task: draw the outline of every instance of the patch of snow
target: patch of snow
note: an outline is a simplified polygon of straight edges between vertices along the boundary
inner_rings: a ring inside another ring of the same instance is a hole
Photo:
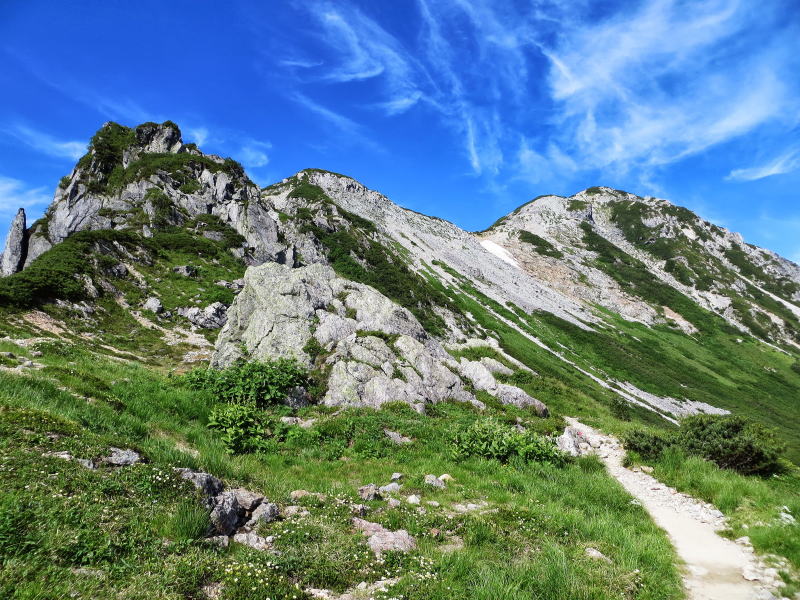
[[[521,267],[514,257],[512,256],[510,252],[496,243],[490,240],[480,240],[480,244],[489,252],[509,264],[521,270]]]

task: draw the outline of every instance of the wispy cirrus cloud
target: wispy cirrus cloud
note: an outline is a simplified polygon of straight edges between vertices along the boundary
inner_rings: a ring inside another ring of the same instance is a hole
[[[257,168],[265,166],[269,163],[269,157],[267,152],[272,147],[270,143],[250,139],[245,141],[238,153],[237,157],[246,168]]]
[[[336,2],[319,1],[309,3],[308,8],[312,17],[320,28],[322,39],[334,55],[334,60],[317,73],[319,80],[337,83],[356,82],[379,78],[389,103],[394,102],[393,110],[408,109],[421,97],[417,81],[420,75],[419,66],[405,47],[375,20],[368,17],[358,8],[347,2]]]
[[[15,124],[2,129],[2,132],[12,137],[33,149],[44,154],[57,158],[62,158],[72,160],[76,160],[86,153],[87,145],[85,142],[61,140],[49,134],[22,124]]]
[[[47,206],[52,198],[52,191],[44,187],[30,188],[21,180],[0,175],[0,215],[7,216],[14,214],[20,208],[43,208]]]
[[[588,169],[617,174],[638,171],[642,182],[651,181],[660,169],[770,125],[798,121],[800,83],[793,75],[800,66],[793,47],[799,27],[781,22],[782,3],[757,6],[743,0],[643,0],[634,7],[581,0],[566,5],[558,0],[540,0],[526,6],[506,0],[417,0],[418,23],[413,25],[416,36],[399,35],[400,28],[349,2],[310,1],[306,6],[326,53],[303,59],[304,64],[324,63],[324,68],[309,68],[309,78],[298,83],[361,85],[360,106],[325,105],[348,120],[351,108],[375,107],[394,117],[415,109],[432,111],[455,133],[473,173],[490,177],[523,171],[522,177],[539,180],[572,174]],[[363,88],[364,82],[379,82],[378,88]],[[309,99],[318,97],[305,89],[301,92]]]
[[[320,117],[323,121],[331,126],[338,135],[344,134],[348,140],[355,141],[373,149],[382,151],[382,147],[376,142],[369,138],[359,123],[313,100],[307,96],[298,92],[291,94],[291,99],[298,104]]]
[[[201,127],[188,127],[182,132],[185,139],[196,144],[201,148],[209,138],[209,132],[208,128],[200,126]]]
[[[766,9],[734,0],[709,0],[687,4],[673,0],[650,0],[634,13],[620,14],[607,20],[576,25],[551,45],[542,42],[538,46],[551,63],[547,81],[554,102],[556,119],[573,154],[592,166],[628,169],[634,166],[656,166],[669,164],[750,132],[770,122],[782,120],[798,106],[796,98],[797,85],[788,77],[795,59],[786,50],[786,46],[756,38]],[[746,53],[741,50],[742,45],[753,45]]]
[[[751,181],[761,179],[768,177],[792,172],[800,168],[800,149],[793,148],[777,157],[759,165],[751,167],[735,169],[730,172],[726,179],[734,181]]]

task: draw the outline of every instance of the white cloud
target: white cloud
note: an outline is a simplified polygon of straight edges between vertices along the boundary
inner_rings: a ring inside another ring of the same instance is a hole
[[[52,192],[44,187],[30,188],[22,181],[12,178],[0,175],[0,214],[5,215],[12,215],[20,208],[42,208],[49,204],[52,198]]]
[[[800,121],[800,83],[797,79],[796,30],[780,25],[782,6],[736,0],[641,0],[632,8],[623,2],[616,7],[593,0],[536,0],[530,4],[501,0],[416,0],[419,23],[397,25],[372,18],[376,11],[361,10],[348,1],[311,0],[306,4],[316,36],[326,48],[317,56],[308,56],[308,47],[293,54],[304,58],[278,62],[290,68],[306,67],[306,81],[292,80],[292,85],[349,84],[359,90],[357,103],[394,116],[413,110],[431,110],[460,140],[460,149],[475,176],[517,176],[516,169],[523,169],[522,178],[540,182],[546,172],[568,176],[580,171],[594,171],[617,178],[632,174],[652,188],[664,167],[770,125],[784,128]],[[293,86],[305,105],[344,131],[356,129],[341,104],[321,106],[314,96]],[[601,17],[596,10],[601,3],[606,9]],[[324,61],[325,69],[312,69]]]
[[[531,183],[538,183],[551,179],[555,176],[576,171],[578,167],[575,162],[556,145],[550,142],[543,154],[532,149],[528,140],[522,138],[517,152],[516,161],[516,178],[525,180]]]
[[[255,168],[262,167],[268,164],[269,160],[267,152],[271,147],[270,143],[251,140],[242,146],[239,152],[239,158],[242,164],[248,168]]]
[[[370,139],[364,134],[361,126],[355,121],[312,100],[303,94],[296,92],[290,96],[294,101],[313,113],[320,117],[340,133],[345,134],[346,138],[375,150],[382,151],[382,148],[375,142]]]
[[[58,158],[64,158],[72,160],[76,160],[85,154],[87,149],[87,144],[84,142],[59,140],[48,134],[20,124],[16,124],[3,130],[4,132],[22,142],[28,146],[42,153]]]
[[[800,168],[800,150],[796,149],[792,149],[766,163],[754,167],[736,169],[732,170],[726,178],[727,180],[740,181],[752,181],[775,175],[788,173]]]
[[[313,2],[308,5],[313,17],[321,27],[323,39],[337,55],[338,60],[322,75],[323,79],[333,82],[353,82],[380,77],[391,100],[413,97],[418,91],[416,80],[416,66],[411,56],[398,41],[374,20],[349,3]]]
[[[283,59],[277,62],[282,66],[305,69],[309,69],[320,66],[324,64],[322,61],[317,61],[294,58],[289,59]]]
[[[613,167],[624,171],[633,167],[666,165],[747,133],[767,123],[782,120],[798,106],[791,84],[787,84],[792,59],[782,52],[780,44],[760,43],[743,53],[739,45],[747,47],[749,30],[757,27],[760,16],[753,11],[769,11],[737,0],[708,0],[689,4],[675,0],[649,0],[635,13],[626,12],[608,20],[583,23],[565,31],[554,45],[540,44],[541,51],[550,60],[549,91],[555,103],[557,121],[575,159],[590,167]]]
[[[186,128],[185,135],[187,139],[201,147],[205,144],[209,137],[209,132],[207,128],[203,127],[196,127],[192,128]]]

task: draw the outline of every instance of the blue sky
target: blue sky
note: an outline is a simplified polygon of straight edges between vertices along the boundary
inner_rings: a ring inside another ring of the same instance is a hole
[[[25,206],[34,219],[47,207],[60,176],[68,173],[94,131],[107,119],[128,125],[170,119],[206,151],[240,159],[256,182],[265,185],[310,166],[348,174],[410,208],[449,219],[469,230],[482,229],[529,198],[548,193],[567,195],[596,184],[667,198],[744,235],[746,239],[800,261],[800,7],[797,0],[643,0],[639,1],[559,0],[228,1],[192,0],[84,1],[2,0],[0,10],[0,237],[18,206]]]

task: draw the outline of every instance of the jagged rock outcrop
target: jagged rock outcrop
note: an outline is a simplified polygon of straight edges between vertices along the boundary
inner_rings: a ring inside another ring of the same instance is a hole
[[[20,270],[25,261],[27,249],[26,214],[24,209],[20,208],[11,225],[0,261],[0,276],[7,276],[17,272]]]
[[[226,366],[243,356],[243,349],[251,359],[293,357],[312,367],[311,347],[321,347],[323,368],[329,371],[328,390],[323,399],[324,404],[332,406],[379,406],[390,401],[404,401],[423,411],[425,404],[450,399],[480,404],[466,389],[462,380],[447,364],[453,362],[439,342],[427,334],[413,315],[370,287],[338,277],[330,267],[318,264],[295,269],[274,263],[249,268],[244,279],[244,286],[228,312],[228,321],[219,336],[212,362],[213,366]]]
[[[205,329],[218,329],[224,326],[227,320],[227,307],[220,302],[215,302],[201,309],[200,307],[179,308],[177,312],[179,315],[187,318],[192,324]]]
[[[242,290],[228,312],[228,323],[219,336],[212,365],[226,366],[245,356],[253,359],[293,357],[312,367],[314,363],[311,348],[319,347],[324,354],[323,367],[328,373],[328,389],[322,401],[328,406],[363,406],[378,407],[388,402],[403,401],[423,412],[425,404],[451,399],[482,405],[466,388],[459,372],[478,389],[486,390],[503,403],[523,407],[532,407],[543,416],[547,416],[547,407],[515,386],[498,383],[484,363],[465,361],[456,363],[435,339],[427,334],[413,315],[370,287],[338,277],[331,268],[319,264],[295,269],[272,263],[248,269]],[[504,365],[490,363],[494,368],[509,371]]]
[[[77,231],[111,229],[137,229],[149,238],[155,229],[164,225],[181,225],[199,216],[210,214],[231,227],[246,240],[238,254],[252,264],[281,259],[286,253],[287,245],[278,241],[278,228],[269,207],[260,202],[260,189],[249,180],[238,163],[202,153],[193,145],[182,144],[180,129],[173,123],[147,123],[131,129],[107,122],[94,137],[88,153],[58,187],[51,205],[43,218],[33,224],[22,244],[25,266],[53,246]]]

